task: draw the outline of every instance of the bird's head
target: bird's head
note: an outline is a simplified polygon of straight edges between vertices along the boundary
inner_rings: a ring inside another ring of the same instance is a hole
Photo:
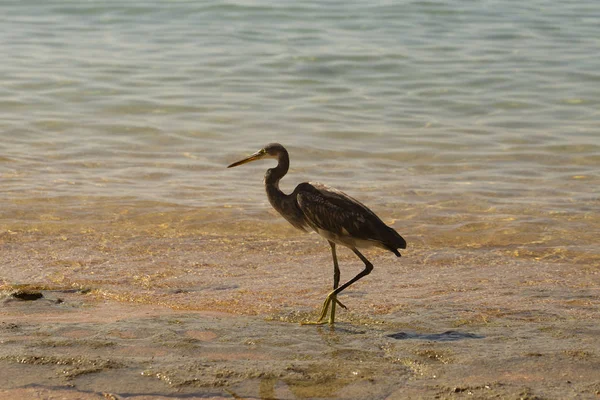
[[[265,158],[272,158],[279,159],[280,155],[285,154],[287,155],[287,151],[281,144],[277,143],[271,143],[266,146],[248,157],[241,160],[233,163],[227,167],[230,168]]]

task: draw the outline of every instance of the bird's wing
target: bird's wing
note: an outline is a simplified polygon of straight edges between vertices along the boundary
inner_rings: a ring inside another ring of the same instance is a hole
[[[328,231],[337,235],[350,236],[356,239],[380,241],[384,240],[389,229],[371,210],[355,199],[340,191],[319,183],[301,183],[295,190],[297,203],[304,214],[307,223],[314,228]]]

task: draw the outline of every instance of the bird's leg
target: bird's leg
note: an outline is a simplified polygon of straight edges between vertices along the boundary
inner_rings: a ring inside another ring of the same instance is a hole
[[[333,289],[335,290],[338,288],[340,279],[340,271],[337,258],[336,251],[336,245],[333,241],[328,241],[331,247],[333,262],[334,266],[334,270]],[[331,305],[331,313],[328,322],[330,325],[334,323],[335,317],[336,305],[339,304],[343,309],[347,307],[341,303],[335,296]]]
[[[328,241],[331,247],[334,269],[333,290],[337,289],[339,285],[340,277],[340,271],[337,258],[336,251],[336,246],[334,242]],[[344,309],[348,308],[336,298],[331,305],[331,312],[329,320],[329,324],[333,324],[335,319],[335,315],[336,305],[340,305]],[[330,301],[325,301],[322,308],[319,320],[317,322],[309,323],[307,324],[321,324],[326,323],[323,320],[328,310]]]
[[[337,288],[329,294],[325,300],[322,310],[321,314],[315,324],[321,324],[327,313],[328,308],[332,301],[335,303],[336,302],[341,305],[337,299],[337,295],[342,291],[363,277],[369,274],[373,270],[373,265],[356,249],[352,249],[355,254],[363,261],[365,265],[365,269],[362,271],[349,281]],[[330,320],[331,325],[334,322]]]

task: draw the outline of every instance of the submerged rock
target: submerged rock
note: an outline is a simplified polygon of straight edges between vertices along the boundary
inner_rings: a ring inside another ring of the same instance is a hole
[[[42,293],[38,291],[32,291],[18,290],[10,294],[10,297],[16,299],[16,300],[27,301],[34,301],[44,297]]]

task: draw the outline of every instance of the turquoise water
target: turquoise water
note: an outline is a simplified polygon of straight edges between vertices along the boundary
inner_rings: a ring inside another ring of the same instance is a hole
[[[260,184],[268,162],[228,171],[225,166],[270,142],[279,141],[290,150],[292,167],[281,187],[290,192],[299,181],[316,180],[335,186],[365,202],[417,246],[433,249],[453,247],[505,248],[537,257],[557,256],[597,263],[597,238],[600,227],[600,23],[600,4],[596,1],[565,2],[535,1],[519,4],[509,1],[447,3],[443,2],[252,1],[69,2],[32,0],[3,2],[0,20],[0,136],[1,219],[3,232],[47,232],[98,229],[136,230],[138,226],[169,225],[181,233],[249,231],[288,232],[285,220],[274,218]]]

